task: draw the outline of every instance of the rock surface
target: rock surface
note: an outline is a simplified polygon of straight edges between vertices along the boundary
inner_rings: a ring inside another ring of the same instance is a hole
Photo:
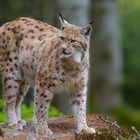
[[[73,118],[73,117],[52,118],[49,119],[49,125],[50,129],[54,132],[54,135],[51,137],[37,135],[34,133],[34,129],[33,124],[30,120],[27,124],[27,125],[22,132],[15,132],[12,130],[5,128],[4,125],[2,125],[0,126],[1,130],[0,135],[0,140],[118,140],[128,140],[128,134],[125,130],[121,128],[115,123],[114,123],[108,118],[104,116],[100,115],[92,115],[87,117],[88,125],[95,128],[97,132],[96,134],[88,134],[84,133],[84,132],[76,136],[74,132],[75,126]]]

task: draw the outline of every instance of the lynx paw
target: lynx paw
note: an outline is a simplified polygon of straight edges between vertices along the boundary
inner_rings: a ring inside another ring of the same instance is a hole
[[[23,127],[27,126],[26,125],[26,121],[24,120],[19,120],[18,123],[20,125]]]
[[[16,131],[22,131],[23,130],[23,126],[20,124],[11,124],[13,125],[8,125],[8,128],[13,130]]]
[[[44,135],[51,136],[53,135],[53,133],[48,127],[42,126],[38,126],[34,129],[36,129],[36,133],[40,135]]]
[[[92,134],[96,133],[96,130],[94,128],[88,127],[86,128],[78,129],[76,132],[76,134],[80,134],[81,132],[85,133]]]

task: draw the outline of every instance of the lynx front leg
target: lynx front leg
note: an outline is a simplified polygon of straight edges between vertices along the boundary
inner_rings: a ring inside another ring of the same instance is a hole
[[[77,124],[77,129],[76,133],[81,133],[79,132],[83,131],[87,133],[95,133],[95,129],[93,128],[91,128],[87,126],[86,117],[86,104],[87,94],[86,96],[87,87],[82,85],[84,85],[83,83],[81,84],[82,83],[75,85],[72,87],[72,91],[70,97],[70,102],[72,106],[73,111],[75,116],[76,126]]]
[[[40,89],[36,89],[35,102],[35,115],[34,113],[35,125],[36,133],[38,134],[45,135],[49,136],[53,134],[51,130],[48,127],[47,121],[47,117],[49,105],[52,99],[53,95],[53,94],[48,91],[42,91],[41,88]]]
[[[26,126],[26,121],[21,119],[21,106],[23,99],[27,92],[29,88],[29,85],[25,84],[24,82],[20,82],[19,92],[18,92],[16,101],[15,108],[17,119],[18,122],[21,126],[22,127]]]
[[[19,90],[19,85],[15,78],[16,78],[13,74],[9,74],[6,72],[5,71],[3,81],[4,95],[4,99],[5,111],[7,116],[8,126],[11,128],[13,128],[17,130],[18,129],[20,129],[18,125],[17,118],[15,110],[15,107],[17,94]]]

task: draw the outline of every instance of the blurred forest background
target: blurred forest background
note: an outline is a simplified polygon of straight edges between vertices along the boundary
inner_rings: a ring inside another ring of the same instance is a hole
[[[140,85],[139,81],[140,77],[140,0],[68,0],[70,1],[64,0],[0,0],[0,26],[6,22],[13,20],[18,17],[23,16],[27,16],[39,19],[50,24],[60,28],[60,24],[58,18],[58,12],[61,10],[65,18],[65,19],[71,23],[83,26],[93,20],[97,21],[93,26],[93,31],[91,39],[90,56],[91,65],[89,79],[88,102],[87,107],[88,105],[87,113],[99,113],[106,114],[110,116],[115,119],[118,123],[128,127],[134,126],[140,130]],[[63,114],[71,114],[70,108],[68,102],[68,95],[64,92],[63,94],[56,96],[52,103],[52,105],[56,107],[51,107],[49,116],[61,116],[63,112]],[[22,116],[28,119],[31,119],[33,110],[32,104],[33,100],[33,94],[29,93],[34,89],[30,89],[29,92],[25,98],[22,108],[23,111]],[[3,108],[2,93],[2,84],[0,84],[0,121],[5,121],[5,117]]]

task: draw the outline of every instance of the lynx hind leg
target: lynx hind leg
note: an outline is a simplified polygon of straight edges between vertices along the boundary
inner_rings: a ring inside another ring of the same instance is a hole
[[[86,115],[86,98],[87,100],[86,89],[87,91],[86,87],[80,88],[78,90],[78,84],[76,87],[76,85],[72,88],[70,98],[70,103],[72,107],[74,115],[75,120],[76,122],[77,128],[76,133],[78,134],[82,132],[90,133],[94,133],[96,132],[94,128],[91,128],[87,126]],[[84,85],[83,83],[82,85]]]
[[[29,85],[23,82],[20,82],[19,92],[18,92],[15,106],[15,110],[17,118],[18,124],[22,126],[21,127],[27,126],[26,125],[26,121],[21,119],[21,106],[23,99],[27,92],[29,88]]]
[[[16,117],[15,107],[16,101],[16,97],[19,91],[19,86],[18,82],[15,81],[16,78],[15,75],[11,74],[6,73],[8,72],[4,72],[3,82],[4,96],[4,100],[5,110],[7,117],[8,125],[10,128],[21,129],[18,126],[17,115]],[[9,69],[7,67],[6,71]]]
[[[34,115],[35,123],[35,129],[37,134],[45,135],[50,136],[53,134],[51,130],[48,127],[47,121],[47,117],[49,105],[52,99],[53,95],[50,91],[44,91],[40,90],[43,88],[36,88],[35,103],[35,115],[34,113],[35,117]]]

